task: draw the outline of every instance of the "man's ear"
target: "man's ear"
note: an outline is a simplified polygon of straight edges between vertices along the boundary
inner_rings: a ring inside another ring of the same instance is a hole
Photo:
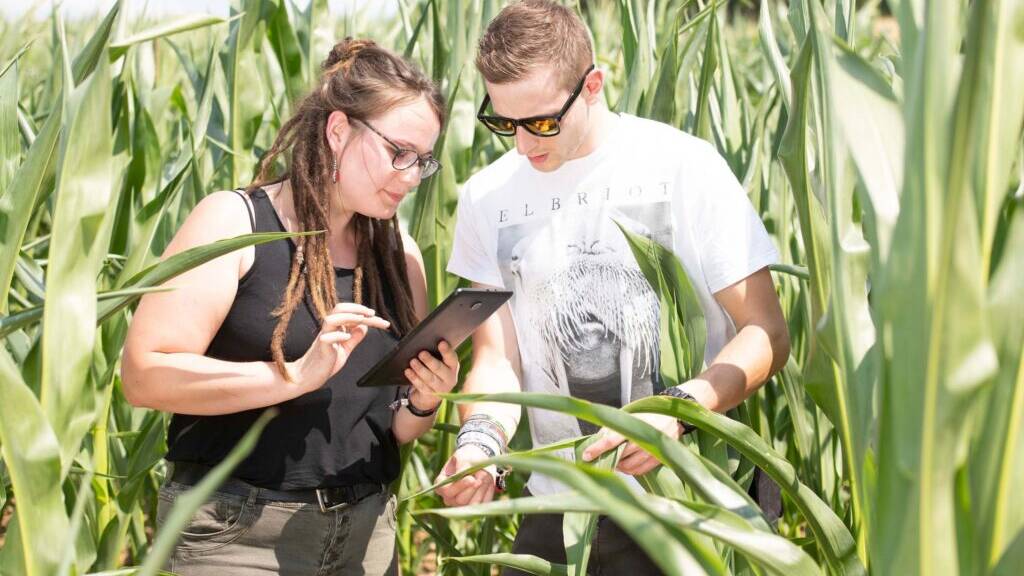
[[[602,91],[605,78],[604,71],[600,68],[595,68],[588,76],[585,82],[581,95],[589,106],[593,104],[600,98]]]
[[[337,110],[330,113],[326,123],[325,132],[325,137],[331,149],[333,154],[337,155],[341,153],[350,136],[352,131],[352,127],[349,121],[349,117],[343,111]]]

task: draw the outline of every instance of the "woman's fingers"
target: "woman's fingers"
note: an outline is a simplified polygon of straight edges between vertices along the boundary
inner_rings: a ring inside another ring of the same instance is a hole
[[[343,312],[365,316],[375,316],[375,311],[368,307],[351,302],[342,302],[337,304],[336,304],[332,310],[332,314],[335,313]]]
[[[441,359],[445,365],[449,368],[456,370],[458,369],[459,363],[458,356],[449,344],[445,341],[441,341],[439,344],[438,349],[441,355]]]
[[[435,389],[440,392],[448,391],[455,383],[457,377],[459,365],[458,360],[447,343],[442,341],[438,348],[444,361],[438,360],[436,356],[427,351],[421,351],[417,358],[412,361],[410,365],[414,367],[417,363],[428,369],[437,380],[436,385],[441,387]],[[423,375],[421,372],[421,377],[430,380],[429,376]]]
[[[369,329],[366,325],[357,325],[350,330],[351,337],[340,342],[340,346],[346,353],[350,353],[365,337]]]
[[[435,387],[427,384],[419,377],[407,370],[406,376],[418,398],[424,399],[419,402],[427,401],[433,404],[441,401],[437,395],[438,393]],[[414,394],[410,393],[410,402],[413,395]]]
[[[436,374],[442,373],[446,370],[446,366],[429,352],[424,350],[419,353],[416,359],[429,369],[432,372]]]
[[[419,388],[424,388],[431,393],[437,392],[440,384],[440,378],[433,372],[416,359],[413,359],[410,363],[410,367],[406,370],[409,381]],[[410,371],[412,378],[410,378]]]
[[[381,329],[385,329],[389,327],[390,323],[382,318],[374,316],[366,316],[344,312],[331,314],[325,317],[322,325],[323,329],[336,329],[360,324]]]
[[[343,342],[352,338],[351,334],[347,332],[332,331],[322,333],[319,337],[319,341],[326,344],[335,344]]]

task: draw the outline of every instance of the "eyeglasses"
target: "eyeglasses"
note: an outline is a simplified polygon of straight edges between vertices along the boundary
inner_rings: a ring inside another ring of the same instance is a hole
[[[560,133],[560,122],[581,92],[586,78],[595,67],[592,63],[585,72],[559,112],[553,115],[536,116],[522,119],[513,119],[495,115],[485,115],[484,113],[490,101],[489,94],[486,95],[476,117],[490,130],[501,136],[514,136],[517,127],[521,126],[531,134],[542,137],[551,137]]]
[[[357,118],[353,118],[368,128],[383,139],[393,150],[392,165],[395,170],[405,170],[417,164],[419,165],[420,175],[420,179],[426,179],[433,175],[441,166],[439,161],[434,158],[429,154],[421,155],[416,151],[411,149],[401,147],[367,122]]]

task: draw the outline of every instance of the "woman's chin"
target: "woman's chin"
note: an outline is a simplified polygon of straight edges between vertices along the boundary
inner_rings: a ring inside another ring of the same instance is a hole
[[[369,210],[363,211],[359,211],[359,213],[371,219],[388,220],[394,217],[397,212],[397,206],[382,206]]]

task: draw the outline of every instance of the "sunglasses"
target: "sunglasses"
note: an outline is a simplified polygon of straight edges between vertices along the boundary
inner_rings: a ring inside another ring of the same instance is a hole
[[[478,120],[482,122],[492,132],[501,136],[515,136],[517,127],[521,126],[528,132],[539,137],[549,137],[558,135],[560,131],[560,122],[581,92],[586,78],[595,67],[592,63],[584,73],[575,88],[567,99],[559,112],[553,115],[536,116],[522,119],[513,119],[495,115],[485,115],[484,113],[490,101],[489,94],[485,96],[477,115]]]
[[[417,164],[419,165],[421,179],[426,179],[433,175],[440,167],[440,162],[429,154],[421,156],[417,151],[410,149],[401,147],[364,120],[353,118],[368,128],[383,139],[393,150],[392,165],[395,170],[405,170]]]

